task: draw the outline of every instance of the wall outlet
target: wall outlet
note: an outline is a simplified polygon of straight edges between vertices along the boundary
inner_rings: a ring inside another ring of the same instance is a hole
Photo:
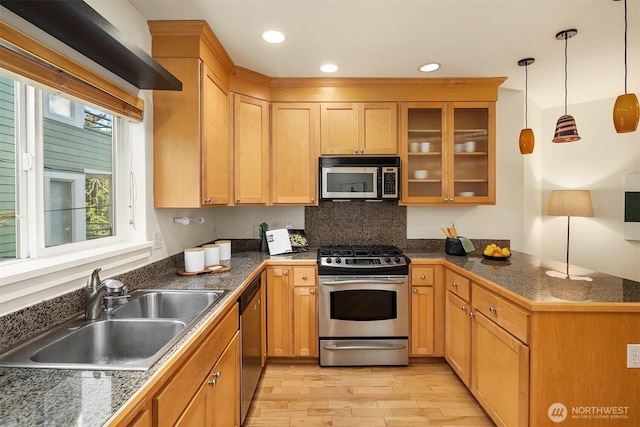
[[[162,249],[164,245],[162,233],[158,231],[153,233],[153,247],[152,245],[153,250],[157,250]]]
[[[640,344],[627,344],[627,368],[640,368]]]

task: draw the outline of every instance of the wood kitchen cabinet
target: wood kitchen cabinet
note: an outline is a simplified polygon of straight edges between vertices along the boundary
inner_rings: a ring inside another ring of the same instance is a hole
[[[284,266],[271,266],[267,268],[267,352],[270,357],[318,357],[317,297],[316,266],[294,266],[286,265]]]
[[[321,108],[321,140],[320,147],[321,155],[351,155],[358,154],[371,155],[384,154],[393,155],[398,153],[397,142],[397,103],[322,103]]]
[[[271,178],[271,202],[275,204],[298,205],[318,205],[318,158],[320,138],[320,106],[316,103],[272,103],[271,108],[272,114],[271,129],[272,133],[271,148],[272,157]]]
[[[239,310],[237,302],[213,330],[209,333],[200,346],[195,349],[173,375],[164,382],[161,388],[152,398],[154,426],[173,426],[177,421],[180,425],[199,426],[212,425],[239,426],[240,412],[239,327]],[[210,420],[216,420],[224,416],[224,421],[219,424]]]
[[[178,23],[151,21],[149,25],[153,38],[153,57],[183,83],[182,91],[154,91],[154,207],[198,207],[210,205],[225,205],[230,203],[231,173],[230,165],[231,147],[229,132],[230,103],[228,87],[225,82],[224,70],[215,60],[213,55],[200,45],[201,37],[206,38],[209,31],[204,24],[192,21]]]
[[[402,204],[495,204],[495,102],[422,102],[401,104],[401,133],[400,150],[403,161],[402,174]],[[427,170],[427,178],[415,178],[416,170]],[[428,150],[421,148],[421,143],[428,143]]]
[[[175,425],[179,427],[214,426],[240,427],[240,409],[239,405],[240,393],[239,371],[240,349],[239,333],[236,334],[208,375],[196,395],[192,400]]]
[[[419,266],[411,265],[410,270],[411,284],[410,282],[411,295],[410,306],[411,312],[410,337],[410,356],[425,356],[434,354],[434,347],[435,317],[434,313],[435,307],[434,301],[435,297],[434,285],[435,281],[435,266]]]
[[[445,356],[448,363],[466,385],[470,388],[471,362],[471,305],[450,291],[447,291],[446,302],[446,349]]]
[[[244,204],[267,204],[269,200],[269,130],[270,126],[269,119],[269,102],[238,94],[233,94],[233,172],[234,181],[233,194],[233,203],[237,205]]]

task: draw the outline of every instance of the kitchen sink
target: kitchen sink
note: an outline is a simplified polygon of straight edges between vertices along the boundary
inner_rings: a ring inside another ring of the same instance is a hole
[[[197,316],[208,307],[214,303],[226,291],[201,291],[179,290],[141,290],[132,292],[130,301],[114,311],[113,318],[162,318],[169,319],[192,318]]]
[[[95,320],[85,320],[84,315],[80,315],[17,346],[0,355],[0,367],[18,367],[97,370],[147,370],[163,356],[227,291],[159,290],[138,290],[132,292],[130,300],[110,313],[102,312],[100,318]]]

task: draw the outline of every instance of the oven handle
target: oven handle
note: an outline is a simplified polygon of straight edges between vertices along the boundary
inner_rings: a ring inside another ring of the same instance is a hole
[[[323,281],[321,279],[321,285],[330,285],[353,284],[402,284],[406,283],[406,279],[396,279],[374,278],[367,279],[351,279]]]
[[[329,344],[323,346],[324,349],[329,350],[393,350],[404,349],[406,345],[398,344],[376,345],[345,345]]]

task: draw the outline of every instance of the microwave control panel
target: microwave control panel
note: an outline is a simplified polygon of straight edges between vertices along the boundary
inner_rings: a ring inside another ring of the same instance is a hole
[[[382,167],[382,198],[399,198],[398,189],[398,167]]]

